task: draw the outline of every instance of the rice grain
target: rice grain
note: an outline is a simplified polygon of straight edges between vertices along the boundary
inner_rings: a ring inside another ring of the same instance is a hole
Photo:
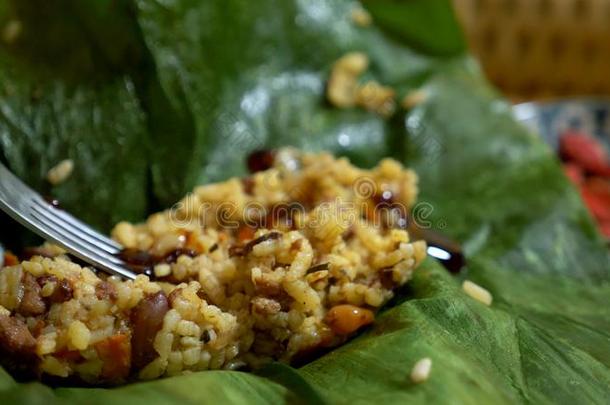
[[[69,178],[73,171],[74,167],[74,163],[71,159],[67,159],[62,161],[48,171],[47,175],[47,179],[50,184],[56,186],[64,182]]]
[[[475,283],[468,280],[465,280],[462,285],[462,287],[466,294],[478,301],[488,306],[492,305],[493,298],[490,292],[484,288]]]
[[[424,382],[428,379],[431,371],[432,364],[432,360],[429,358],[422,358],[415,364],[411,372],[410,377],[413,382],[417,384]]]

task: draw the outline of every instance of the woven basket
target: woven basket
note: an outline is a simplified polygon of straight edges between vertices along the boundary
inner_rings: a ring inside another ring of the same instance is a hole
[[[458,16],[464,27],[471,49],[478,57],[489,78],[510,97],[521,100],[581,95],[610,95],[610,0],[453,0]]]

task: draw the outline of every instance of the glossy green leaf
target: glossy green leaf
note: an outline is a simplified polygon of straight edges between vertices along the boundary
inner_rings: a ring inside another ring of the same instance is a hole
[[[132,77],[121,71],[115,71],[106,55],[96,51],[95,41],[87,37],[78,23],[77,13],[59,6],[66,6],[67,2],[59,1],[54,4],[39,1],[27,2],[12,2],[13,7],[2,15],[1,22],[20,21],[22,34],[12,43],[0,48],[0,145],[3,157],[13,171],[47,197],[57,198],[62,205],[93,225],[106,230],[123,218],[139,219],[145,214],[147,207],[147,158],[150,148],[145,119]],[[74,173],[62,184],[53,188],[46,180],[47,171],[66,158],[74,161]]]
[[[382,27],[401,40],[407,42],[411,46],[424,52],[434,55],[453,55],[463,53],[466,49],[463,35],[455,17],[451,3],[444,0],[364,0],[363,3],[372,15],[376,24]]]

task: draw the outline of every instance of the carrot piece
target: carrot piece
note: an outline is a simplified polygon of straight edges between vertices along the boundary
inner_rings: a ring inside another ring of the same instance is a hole
[[[325,318],[325,322],[336,335],[347,335],[352,333],[364,326],[374,322],[374,315],[372,311],[352,305],[346,304],[335,306],[329,310]]]
[[[97,352],[99,357],[103,362],[102,377],[112,380],[118,380],[126,378],[129,374],[131,363],[131,343],[128,335],[124,334],[117,334],[99,342],[94,346]]]
[[[71,363],[75,363],[79,362],[83,360],[83,358],[79,350],[64,350],[54,354],[54,357],[67,361]]]
[[[19,261],[17,257],[13,254],[9,252],[5,252],[4,255],[4,266],[14,266],[19,264]]]
[[[253,239],[256,231],[256,229],[248,226],[244,225],[239,228],[237,235],[237,238],[238,242],[242,243],[246,241],[251,240]]]

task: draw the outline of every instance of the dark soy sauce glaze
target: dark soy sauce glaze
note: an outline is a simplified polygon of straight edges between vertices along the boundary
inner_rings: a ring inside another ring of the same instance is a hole
[[[451,273],[458,274],[466,264],[466,262],[461,245],[442,234],[431,229],[425,229],[419,226],[415,220],[410,219],[403,206],[396,204],[391,191],[387,190],[374,196],[373,199],[376,209],[394,210],[399,213],[399,218],[395,226],[402,229],[407,229],[411,237],[415,240],[425,240],[429,248],[436,248],[434,254],[428,254],[434,257]]]
[[[160,257],[159,256],[155,256],[146,251],[132,248],[124,248],[117,256],[122,259],[131,270],[138,274],[144,274],[148,276],[152,279],[155,279],[154,272],[154,265],[162,263],[175,263],[180,256],[185,255],[191,257],[195,257],[199,255],[199,253],[191,249],[176,249]]]

